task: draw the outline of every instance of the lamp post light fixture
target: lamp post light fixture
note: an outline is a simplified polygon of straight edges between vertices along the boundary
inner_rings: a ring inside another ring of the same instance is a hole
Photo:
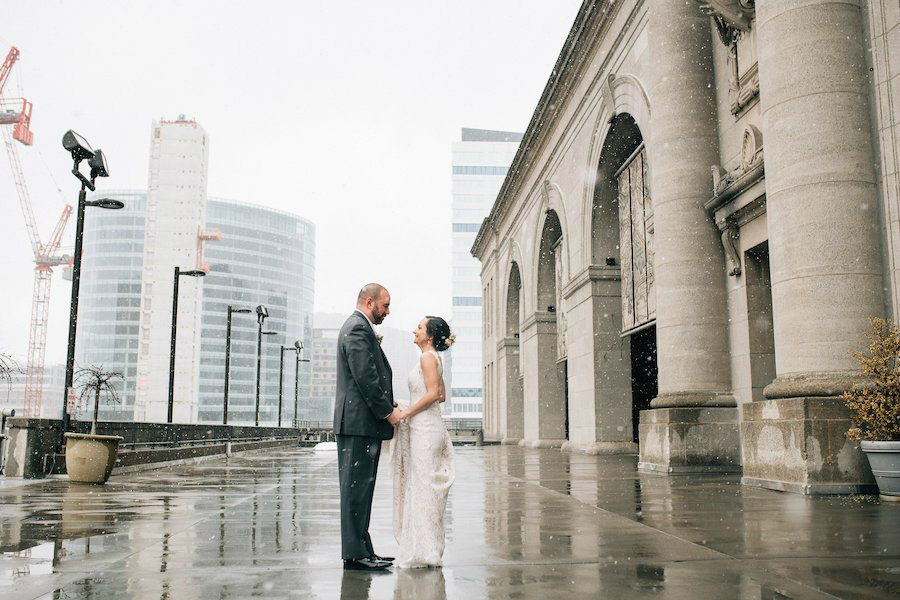
[[[206,271],[197,269],[193,270],[181,271],[179,266],[174,267],[173,299],[173,303],[171,325],[171,338],[169,372],[167,423],[173,423],[174,403],[174,384],[176,341],[178,301],[179,279],[181,276],[202,277],[206,276]]]
[[[106,198],[87,202],[86,197],[86,190],[96,191],[95,182],[97,177],[109,177],[109,172],[105,156],[101,150],[93,150],[84,138],[69,129],[63,136],[62,143],[65,150],[69,152],[73,160],[72,174],[81,182],[76,215],[76,231],[73,261],[72,280],[65,378],[64,393],[61,412],[62,427],[58,444],[58,450],[62,449],[70,421],[67,409],[68,390],[73,386],[75,348],[77,332],[77,324],[84,221],[86,207],[90,206],[108,209],[120,209],[125,205],[120,201]],[[81,173],[79,167],[82,160],[87,160],[91,168],[89,179]]]
[[[232,327],[232,314],[237,313],[243,314],[253,312],[248,308],[238,308],[228,305],[227,310],[226,343],[225,368],[224,393],[223,412],[223,425],[227,425],[228,421],[228,409],[230,370],[231,347]]]
[[[296,340],[294,344],[294,348],[296,352],[295,373],[294,405],[293,423],[295,428],[299,426],[298,415],[298,401],[299,379],[299,370],[301,362],[310,362],[310,359],[301,359],[301,354],[304,349],[304,345],[302,340]]]
[[[256,379],[255,398],[255,425],[259,426],[260,386],[261,362],[261,351],[262,329],[265,319],[269,316],[267,308],[263,305],[257,305],[256,310],[258,324],[257,357]]]

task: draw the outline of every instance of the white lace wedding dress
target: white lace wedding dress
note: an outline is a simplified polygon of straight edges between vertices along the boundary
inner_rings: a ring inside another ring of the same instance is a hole
[[[394,533],[400,549],[395,564],[401,568],[440,566],[445,544],[444,516],[448,493],[454,479],[453,450],[449,435],[441,417],[440,404],[436,403],[397,426],[392,454],[394,493]],[[408,380],[411,400],[413,404],[426,394],[426,388],[421,368],[418,364],[410,373]],[[438,354],[432,351],[438,360],[439,376],[443,376],[442,360]]]

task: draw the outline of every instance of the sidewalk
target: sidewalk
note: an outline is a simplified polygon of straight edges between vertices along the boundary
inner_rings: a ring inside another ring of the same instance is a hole
[[[638,475],[633,456],[599,457],[562,454],[558,451],[493,446],[456,448],[457,478],[448,503],[446,564],[442,570],[398,571],[377,575],[342,571],[339,556],[338,499],[335,454],[302,449],[267,451],[115,477],[104,487],[73,485],[59,479],[0,490],[0,598],[273,598],[567,598],[865,598],[900,597],[900,505],[879,502],[875,497],[805,497],[740,486],[737,477]],[[379,479],[371,532],[379,554],[394,554],[396,548],[391,531],[391,481],[385,470]]]

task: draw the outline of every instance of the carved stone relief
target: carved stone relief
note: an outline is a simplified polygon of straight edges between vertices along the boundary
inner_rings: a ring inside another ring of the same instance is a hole
[[[755,0],[698,0],[703,10],[712,17],[721,41],[728,49],[729,89],[730,108],[733,115],[738,115],[759,97],[759,82],[754,35],[750,28],[755,15]]]
[[[740,165],[731,171],[727,171],[719,165],[711,166],[713,185],[713,197],[719,196],[743,177],[763,164],[763,150],[762,135],[758,128],[749,124],[745,129],[742,140],[741,161]]]
[[[739,229],[736,224],[729,222],[722,232],[721,240],[725,251],[728,271],[728,276],[737,276],[741,275],[742,270],[740,258],[735,241],[740,237]]]

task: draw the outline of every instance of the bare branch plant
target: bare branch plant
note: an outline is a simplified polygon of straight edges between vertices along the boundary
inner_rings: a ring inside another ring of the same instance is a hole
[[[107,402],[119,402],[118,393],[114,386],[115,382],[124,380],[123,374],[119,372],[112,372],[104,370],[103,366],[90,365],[92,366],[79,369],[75,374],[75,386],[79,391],[79,401],[85,401],[93,397],[94,405],[92,417],[91,434],[96,435],[100,398],[102,393],[106,396]]]

